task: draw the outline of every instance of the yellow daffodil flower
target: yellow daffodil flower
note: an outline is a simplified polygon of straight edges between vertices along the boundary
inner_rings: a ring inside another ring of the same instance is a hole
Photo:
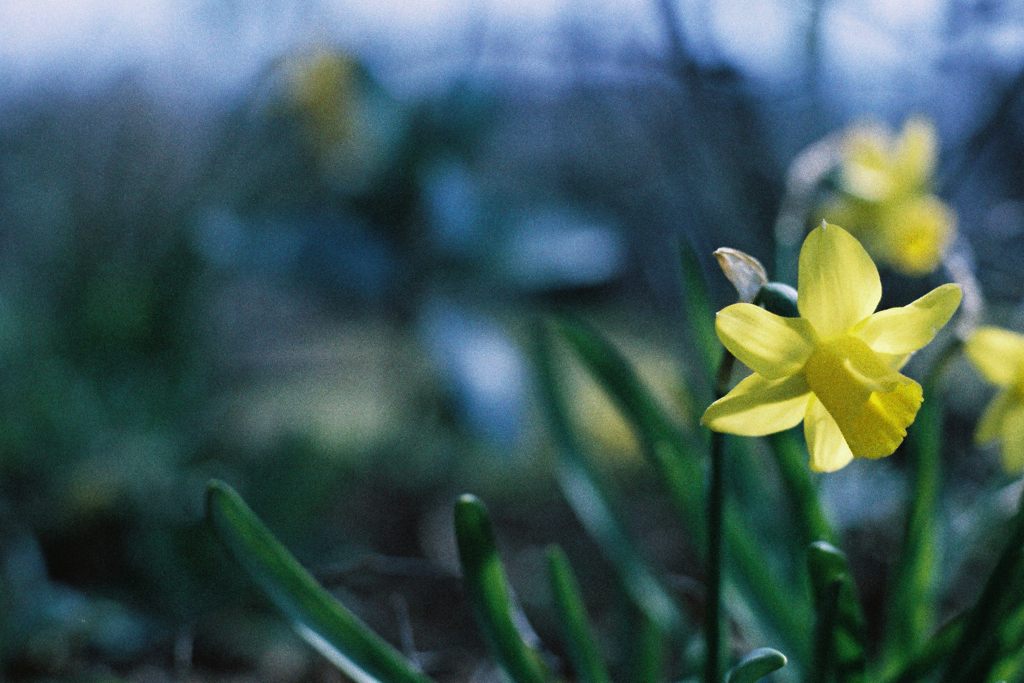
[[[328,49],[319,49],[308,54],[292,58],[291,69],[290,95],[295,107],[305,118],[306,130],[313,148],[319,151],[331,150],[347,143],[354,133],[360,86],[358,82],[358,64],[351,56]]]
[[[846,136],[841,172],[841,181],[846,191],[863,200],[880,203],[901,196],[926,193],[936,165],[938,145],[937,134],[933,124],[923,117],[913,117],[907,120],[899,137],[895,139],[889,131],[879,125],[863,124],[853,127]]]
[[[876,266],[859,242],[841,227],[825,224],[809,233],[799,255],[797,307],[801,317],[785,318],[748,303],[733,304],[716,314],[716,332],[726,348],[755,372],[708,408],[701,421],[712,430],[747,436],[761,436],[794,427],[803,420],[810,456],[810,467],[816,471],[835,471],[856,457],[874,459],[891,455],[901,443],[922,402],[921,385],[898,372],[913,352],[925,346],[951,317],[960,304],[961,292],[957,284],[942,285],[908,306],[875,312],[881,297],[881,284]]]
[[[900,135],[896,137],[880,126],[860,125],[852,128],[845,138],[839,170],[840,193],[832,198],[821,210],[823,216],[847,226],[873,257],[898,271],[915,276],[925,275],[938,267],[955,234],[956,214],[929,190],[937,159],[938,141],[934,125],[920,116],[907,121]]]
[[[976,330],[966,343],[965,350],[968,357],[985,378],[1001,389],[983,413],[975,434],[976,442],[981,443],[997,440],[1000,445],[1004,467],[1008,472],[1018,473],[1024,470],[1024,335],[993,327],[981,327]]]
[[[294,115],[304,136],[307,148],[326,181],[345,193],[358,193],[364,191],[386,166],[400,141],[404,122],[399,108],[373,80],[355,57],[330,47],[320,47],[290,56],[282,62],[286,111]]]

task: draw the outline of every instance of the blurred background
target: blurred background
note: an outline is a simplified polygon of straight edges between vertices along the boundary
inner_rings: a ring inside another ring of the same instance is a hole
[[[450,510],[456,494],[471,490],[490,503],[514,584],[542,636],[554,629],[543,583],[543,545],[558,540],[575,560],[599,627],[625,617],[606,587],[613,577],[577,524],[551,476],[551,445],[535,394],[529,335],[537,318],[549,309],[572,310],[610,335],[679,418],[705,407],[678,286],[678,244],[696,252],[717,306],[735,299],[710,254],[721,245],[745,250],[775,272],[774,232],[791,162],[808,145],[866,119],[898,130],[910,115],[924,115],[938,127],[939,157],[933,188],[958,214],[956,250],[974,266],[988,305],[985,320],[1020,330],[1024,278],[1024,4],[1016,0],[774,0],[756,4],[726,0],[505,0],[437,3],[328,0],[192,1],[7,0],[0,5],[0,680],[340,680],[340,675],[298,641],[227,558],[203,522],[203,491],[210,476],[230,482],[306,565],[379,632],[420,652],[425,667],[443,680],[489,680],[490,670],[456,574]],[[680,581],[700,572],[626,426],[596,385],[580,369],[570,375],[575,422],[628,502],[623,508],[644,553]],[[844,532],[870,610],[880,605],[905,479],[902,453],[882,463],[856,464],[821,481],[830,509]],[[959,366],[951,411],[948,535],[963,535],[983,493],[1009,482],[993,452],[969,445],[974,421],[991,390]],[[916,278],[885,271],[886,305],[903,304],[949,276]],[[612,663],[622,660],[621,642],[603,641]],[[964,549],[950,563],[983,561]]]

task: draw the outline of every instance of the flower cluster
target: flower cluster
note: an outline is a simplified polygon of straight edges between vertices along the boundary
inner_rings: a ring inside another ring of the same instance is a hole
[[[856,458],[879,458],[892,454],[901,443],[922,402],[921,385],[898,372],[914,352],[928,343],[958,308],[962,294],[957,284],[944,284],[908,306],[875,312],[881,297],[881,284],[876,266],[860,243],[842,228],[827,224],[809,233],[799,255],[797,307],[801,317],[785,318],[749,303],[737,303],[718,312],[715,331],[726,348],[755,372],[708,408],[701,421],[712,430],[747,436],[760,436],[790,428],[803,421],[813,471],[834,471]]]
[[[830,197],[820,209],[821,215],[848,228],[877,260],[905,274],[916,276],[924,275],[936,269],[955,234],[956,214],[930,191],[930,184],[936,163],[938,142],[934,125],[925,119],[916,117],[907,121],[898,138],[879,125],[860,125],[851,129],[844,138],[839,171],[838,192]]]

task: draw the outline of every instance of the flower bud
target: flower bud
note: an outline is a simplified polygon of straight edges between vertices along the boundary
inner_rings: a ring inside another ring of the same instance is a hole
[[[735,287],[739,295],[740,302],[747,303],[752,303],[763,285],[768,284],[768,276],[762,264],[755,258],[739,250],[728,248],[719,248],[714,254],[724,274]]]

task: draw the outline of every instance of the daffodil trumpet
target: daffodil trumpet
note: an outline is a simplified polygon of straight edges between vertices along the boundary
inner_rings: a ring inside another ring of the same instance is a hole
[[[808,234],[799,254],[797,300],[798,317],[782,317],[752,304],[738,303],[721,310],[716,317],[716,333],[726,349],[754,372],[708,408],[700,422],[715,431],[747,436],[762,436],[791,428],[803,421],[813,471],[837,471],[856,457],[874,459],[891,455],[903,440],[922,402],[922,386],[899,372],[912,353],[925,346],[956,312],[962,294],[958,284],[944,284],[907,306],[875,312],[881,297],[881,284],[876,266],[859,242],[841,227],[825,223]]]

